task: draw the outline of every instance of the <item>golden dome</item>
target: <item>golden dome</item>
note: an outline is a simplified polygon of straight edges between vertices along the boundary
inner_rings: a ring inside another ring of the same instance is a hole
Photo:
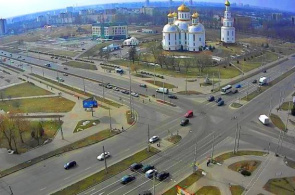
[[[199,15],[196,11],[193,15],[192,13],[192,18],[198,18],[199,16]]]
[[[167,15],[169,17],[167,18],[172,18],[174,16],[171,12]]]
[[[182,5],[178,7],[178,11],[181,12],[189,12],[190,10],[188,7],[183,4]]]
[[[230,6],[230,2],[227,0],[226,0],[225,5],[226,6]]]
[[[172,13],[174,17],[177,17],[177,13],[175,12]]]

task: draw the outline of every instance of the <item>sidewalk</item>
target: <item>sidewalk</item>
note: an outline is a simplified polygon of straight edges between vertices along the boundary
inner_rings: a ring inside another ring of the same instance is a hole
[[[57,132],[56,136],[53,141],[45,145],[38,147],[27,152],[23,154],[17,155],[11,155],[7,153],[6,149],[0,150],[0,170],[4,170],[11,167],[23,162],[29,161],[31,159],[47,153],[74,142],[94,134],[100,131],[110,128],[109,115],[109,111],[105,109],[99,107],[94,109],[94,115],[92,118],[91,112],[86,112],[83,107],[83,100],[67,93],[60,91],[52,87],[51,92],[57,95],[61,92],[62,94],[61,96],[72,101],[76,103],[72,110],[67,113],[54,113],[58,115],[61,114],[65,115],[61,119],[63,122],[62,130],[63,129],[64,140],[63,141],[60,132]],[[122,125],[127,130],[130,126],[127,122],[125,114],[128,108],[124,106],[118,108],[112,107],[111,112],[112,124],[112,128],[116,128],[121,129]],[[78,122],[82,120],[91,120],[93,119],[99,119],[100,123],[98,125],[77,133],[73,133],[74,130]],[[31,83],[32,82],[37,86],[47,90],[51,90],[49,89],[46,84],[42,83],[29,79]],[[38,113],[41,114],[47,114],[45,113]]]

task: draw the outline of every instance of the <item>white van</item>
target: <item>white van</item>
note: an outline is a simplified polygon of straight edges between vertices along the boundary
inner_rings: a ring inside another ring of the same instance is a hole
[[[161,93],[168,94],[169,93],[169,89],[165,88],[158,88],[156,91],[156,92]]]
[[[267,125],[269,124],[269,117],[268,117],[265,115],[260,115],[258,119],[259,119],[259,120],[262,124]]]

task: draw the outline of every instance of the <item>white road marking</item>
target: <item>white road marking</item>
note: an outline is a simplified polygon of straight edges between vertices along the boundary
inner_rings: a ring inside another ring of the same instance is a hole
[[[88,170],[92,168],[90,167],[89,167],[83,170]]]
[[[48,187],[45,187],[41,189],[39,190],[42,191],[46,189]]]

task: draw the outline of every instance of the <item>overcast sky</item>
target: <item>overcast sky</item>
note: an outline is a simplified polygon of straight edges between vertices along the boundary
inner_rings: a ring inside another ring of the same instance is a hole
[[[75,6],[90,5],[108,3],[120,2],[124,2],[145,1],[143,0],[0,0],[0,18],[5,18],[32,13],[49,10],[56,9],[64,8],[68,6]],[[251,5],[255,5],[268,7],[275,8],[292,11],[294,12],[295,8],[295,0],[230,0],[230,2],[240,2],[245,4],[248,3]],[[203,1],[210,2],[224,2],[224,0],[193,0],[199,2]],[[186,3],[189,0],[185,0]],[[155,0],[150,0],[151,2]]]

